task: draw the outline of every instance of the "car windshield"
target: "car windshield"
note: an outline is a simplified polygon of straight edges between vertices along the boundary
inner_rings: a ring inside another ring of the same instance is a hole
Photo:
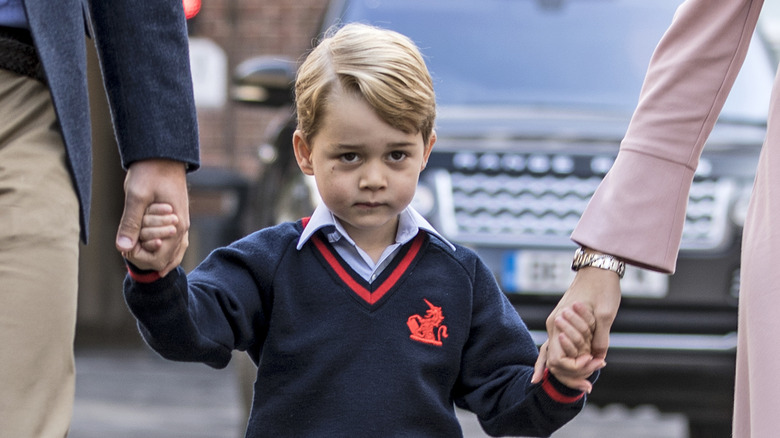
[[[341,18],[345,22],[357,21],[394,29],[412,38],[422,50],[434,79],[439,105],[499,106],[516,105],[539,108],[559,108],[616,111],[632,111],[635,107],[649,60],[655,46],[670,23],[680,0],[656,0],[355,0],[350,2]],[[721,117],[734,122],[765,123],[773,74],[766,51],[753,46],[734,90]]]

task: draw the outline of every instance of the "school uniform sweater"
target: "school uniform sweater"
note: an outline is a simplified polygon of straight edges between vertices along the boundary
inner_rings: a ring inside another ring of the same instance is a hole
[[[227,365],[234,349],[246,351],[258,365],[253,402],[246,437],[370,437],[389,436],[450,437],[463,436],[452,403],[476,413],[485,431],[493,435],[547,436],[575,416],[584,405],[584,396],[547,375],[541,384],[529,384],[538,351],[522,321],[500,290],[491,272],[471,250],[457,245],[455,252],[439,239],[423,232],[408,243],[375,281],[370,284],[349,267],[321,234],[316,235],[299,250],[295,248],[304,226],[300,220],[261,230],[214,252],[187,277],[180,267],[163,278],[149,277],[132,269],[125,282],[125,298],[148,345],[170,360],[203,362],[218,369]]]

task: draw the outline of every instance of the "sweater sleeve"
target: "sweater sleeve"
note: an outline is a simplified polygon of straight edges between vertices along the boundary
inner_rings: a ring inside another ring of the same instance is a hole
[[[191,312],[187,278],[180,266],[165,277],[149,282],[143,281],[144,273],[134,272],[126,277],[124,285],[125,300],[131,312],[137,320],[140,333],[150,347],[164,357],[171,360],[203,362],[215,368],[224,368],[230,359],[232,349],[227,345],[229,340],[221,340],[206,336],[200,332],[199,327],[204,322]]]
[[[732,0],[728,1],[688,0],[680,8],[652,57],[636,109],[614,165],[592,198],[572,236],[577,243],[619,256],[636,265],[668,273],[674,272],[681,239],[690,188],[700,155],[744,60],[762,5],[761,0]]]
[[[464,349],[460,375],[455,400],[456,404],[476,413],[483,428],[492,435],[548,436],[578,414],[584,405],[585,397],[582,392],[566,387],[548,373],[540,384],[530,384],[538,350],[527,329],[514,308],[499,288],[491,272],[482,262],[477,260],[474,278],[474,295],[472,324],[469,339]]]
[[[281,239],[271,232],[261,232],[241,240],[227,247],[216,250],[188,275],[179,267],[165,277],[156,279],[135,270],[125,278],[124,289],[126,303],[137,320],[140,332],[147,343],[162,356],[170,360],[202,362],[217,368],[227,366],[233,350],[249,351],[256,361],[266,333],[271,304],[273,274],[287,239]],[[260,234],[272,237],[262,240]],[[294,248],[294,243],[286,246]]]

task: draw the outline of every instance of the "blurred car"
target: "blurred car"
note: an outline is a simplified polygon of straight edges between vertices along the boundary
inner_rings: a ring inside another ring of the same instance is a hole
[[[491,267],[502,287],[540,344],[546,339],[545,320],[574,275],[569,268],[575,247],[569,237],[591,195],[612,164],[637,100],[651,52],[670,23],[680,1],[660,0],[333,0],[323,20],[323,31],[336,23],[359,21],[392,28],[411,37],[422,50],[434,80],[438,104],[437,141],[419,185],[414,205],[447,238],[475,249]],[[774,70],[763,41],[756,35],[740,75],[704,151],[691,190],[677,272],[674,277],[630,267],[622,281],[623,301],[612,331],[608,365],[589,399],[594,404],[655,405],[663,411],[686,413],[692,437],[730,437],[735,359],[741,229],[765,127]],[[301,176],[292,154],[291,137],[295,122],[286,111],[283,120],[273,127],[259,153],[266,165],[254,197],[255,227],[308,216],[317,200],[314,182]],[[277,57],[249,59],[236,69],[234,99],[252,104],[291,107],[295,62]]]

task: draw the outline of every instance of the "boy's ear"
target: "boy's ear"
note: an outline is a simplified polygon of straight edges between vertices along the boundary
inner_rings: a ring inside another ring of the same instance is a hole
[[[424,147],[424,152],[422,165],[420,171],[424,170],[426,166],[433,147],[437,139],[435,130],[432,130],[428,143]]]
[[[295,130],[293,137],[293,146],[296,160],[302,172],[307,175],[313,175],[313,168],[311,158],[311,148],[303,134],[300,130]]]

